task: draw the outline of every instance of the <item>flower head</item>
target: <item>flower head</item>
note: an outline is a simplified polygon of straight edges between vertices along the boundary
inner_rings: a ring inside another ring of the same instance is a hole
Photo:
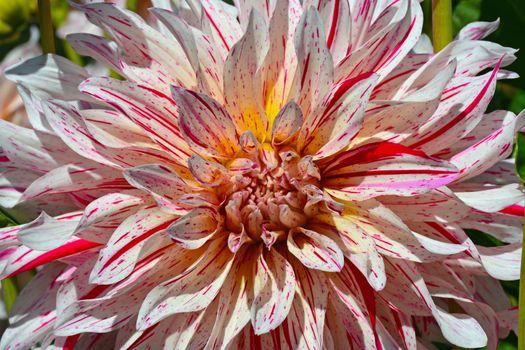
[[[515,50],[479,39],[493,30],[494,23],[478,23],[463,30],[455,41],[439,53],[430,52],[421,37],[422,15],[418,0],[382,1],[240,1],[238,8],[213,0],[151,9],[151,22],[109,4],[76,5],[90,21],[109,33],[112,39],[85,33],[68,36],[77,51],[107,65],[125,78],[89,77],[87,71],[56,55],[41,56],[9,69],[8,76],[22,89],[32,128],[26,129],[5,123],[0,127],[5,193],[1,204],[41,215],[27,224],[1,230],[3,277],[43,265],[14,307],[11,325],[2,338],[3,348],[22,349],[39,343],[64,348],[170,348],[357,349],[433,348],[432,342],[448,342],[463,347],[496,346],[498,337],[515,328],[516,316],[497,280],[518,280],[521,246],[522,193],[508,157],[521,119],[506,110],[485,114],[498,79],[515,77],[500,68],[513,62]],[[464,229],[483,230],[505,243],[492,248],[475,245]]]

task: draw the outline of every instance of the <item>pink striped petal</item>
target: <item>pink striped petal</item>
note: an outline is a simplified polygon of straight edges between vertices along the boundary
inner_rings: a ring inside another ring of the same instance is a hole
[[[199,30],[191,27],[179,17],[180,13],[176,13],[171,11],[158,8],[151,8],[151,13],[162,22],[175,37],[182,47],[189,61],[192,65],[196,75],[199,92],[207,95],[222,103],[223,101],[222,81],[223,77],[223,59],[219,50],[211,42],[210,38]]]
[[[43,251],[54,249],[64,244],[72,237],[79,222],[81,215],[70,215],[54,218],[43,212],[38,218],[22,227],[18,233],[18,240],[24,245],[32,249]]]
[[[269,25],[270,40],[268,53],[261,68],[260,74],[262,86],[263,103],[270,125],[280,111],[290,99],[289,95],[293,93],[294,79],[297,69],[298,62],[296,54],[293,40],[296,28],[303,12],[301,3],[298,0],[276,1],[275,9]]]
[[[220,49],[223,59],[225,58],[234,45],[241,37],[243,32],[237,20],[229,13],[225,9],[228,5],[218,0],[204,0],[199,2],[202,7],[202,15],[201,20],[204,32],[210,36],[214,41],[216,46]]]
[[[105,146],[101,144],[92,136],[78,111],[75,107],[59,101],[53,101],[44,104],[44,109],[48,121],[50,125],[55,132],[69,148],[86,158],[105,165],[112,166],[116,165],[112,160],[112,154]]]
[[[167,232],[171,238],[184,248],[189,249],[195,249],[199,248],[212,238],[215,233],[220,229],[220,218],[214,210],[209,208],[197,208],[192,210],[187,214],[176,221],[168,227]]]
[[[81,84],[80,90],[100,100],[109,104],[117,110],[124,114],[143,129],[159,146],[172,156],[181,164],[185,164],[190,153],[189,148],[182,136],[178,127],[178,113],[172,98],[158,90],[134,83],[115,80],[101,77],[88,79]]]
[[[417,42],[421,33],[423,16],[420,5],[416,0],[392,3],[375,24],[372,26],[373,7],[367,2],[361,2],[361,12],[355,14],[359,21],[364,20],[371,20],[367,25],[356,26],[357,31],[355,35],[359,35],[359,31],[369,30],[376,35],[357,50],[350,53],[341,61],[335,71],[335,80],[339,81],[348,78],[348,72],[357,75],[367,72],[375,72],[380,75],[380,80],[393,70]],[[388,21],[395,17],[397,21]],[[370,36],[370,33],[361,33],[365,35]]]
[[[258,263],[254,284],[261,286],[256,291],[255,297],[252,308],[252,323],[255,334],[260,335],[268,332],[278,327],[286,318],[290,311],[294,296],[296,284],[296,280],[293,268],[287,260],[279,253],[274,248],[265,254],[259,257],[260,263]]]
[[[10,319],[10,325],[3,333],[0,343],[0,347],[4,349],[19,350],[23,350],[35,346],[43,340],[45,336],[53,331],[56,319],[55,302],[60,285],[60,278],[64,272],[64,265],[56,263],[48,265],[36,275],[22,291],[13,306]]]
[[[150,204],[144,193],[136,190],[130,191],[122,191],[118,193],[112,193],[102,196],[91,202],[85,208],[82,217],[75,231],[75,234],[85,238],[89,237],[93,242],[106,243],[113,230],[117,228],[124,219],[137,211],[140,206]],[[100,232],[100,235],[93,233]]]
[[[306,267],[323,271],[334,272],[340,271],[344,263],[344,257],[342,252],[335,242],[329,238],[314,231],[299,228],[290,231],[288,235],[287,246],[289,251],[301,261]]]
[[[118,58],[118,51],[116,43],[112,42],[105,38],[100,36],[88,33],[75,33],[67,35],[66,38],[70,45],[81,55],[91,57],[97,61],[103,63],[115,71],[122,74],[122,70],[119,65]]]
[[[512,145],[514,141],[515,134],[518,129],[522,127],[525,116],[525,112],[522,112],[518,117],[509,116],[504,125],[499,129],[490,134],[473,145],[454,156],[450,161],[460,170],[461,174],[457,179],[465,180],[480,174],[488,169],[499,161],[508,157],[512,151]]]
[[[279,329],[279,336],[282,340],[282,343],[287,344],[291,349],[308,348],[322,348],[328,293],[326,278],[324,274],[314,270],[310,270],[297,263],[293,265],[296,272],[297,285],[293,302],[288,316],[286,320]]]
[[[396,95],[392,97],[394,101],[374,101],[374,105],[370,106],[365,115],[362,128],[352,143],[354,145],[362,145],[375,142],[381,140],[400,143],[408,137],[433,115],[440,102],[441,95],[443,90],[452,77],[456,68],[456,62],[452,61],[435,75],[432,71],[432,78],[425,84],[411,86],[407,93],[402,93],[398,90]],[[374,90],[374,94],[378,93],[378,89],[384,88],[382,84],[378,84]],[[399,89],[399,85],[395,87]]]
[[[160,207],[173,214],[182,215],[187,211],[176,204],[179,198],[188,193],[190,188],[182,178],[175,172],[166,166],[155,164],[143,165],[125,170],[124,176],[129,183],[133,186],[149,193]]]
[[[81,115],[87,129],[96,140],[108,147],[121,148],[133,146],[142,147],[147,147],[152,149],[156,148],[155,144],[148,136],[144,130],[125,116],[125,115],[115,111],[103,109],[89,109],[78,111]]]
[[[193,155],[189,160],[188,165],[190,171],[194,178],[199,182],[204,185],[215,187],[221,185],[221,183],[225,181],[227,177],[227,169],[220,164],[212,161],[209,161],[197,155]]]
[[[324,31],[319,13],[313,8],[309,8],[303,14],[297,28],[294,39],[298,63],[298,70],[295,76],[295,89],[299,91],[296,100],[302,111],[305,116],[309,115],[329,90],[331,84],[333,79],[333,60],[326,44]]]
[[[207,347],[223,349],[232,343],[232,342],[249,322],[252,315],[249,308],[254,299],[252,282],[246,277],[253,275],[252,265],[256,258],[250,255],[254,253],[253,250],[247,250],[242,259],[238,259],[234,265],[218,296],[218,302],[217,317],[210,336],[207,342]]]
[[[230,113],[239,133],[250,131],[255,135],[258,140],[262,141],[266,135],[269,128],[266,114],[263,109],[262,102],[260,98],[260,87],[256,75],[259,70],[268,51],[269,47],[269,36],[267,26],[260,14],[254,10],[251,11],[249,24],[244,35],[235,45],[231,50],[226,60],[224,70],[224,82],[225,104],[226,108]]]
[[[422,153],[397,144],[385,142],[366,145],[351,151],[346,151],[339,154],[322,170],[323,183],[329,193],[343,199],[356,199],[361,200],[383,195],[413,196],[450,183],[456,176],[457,172],[455,168],[447,162],[429,157]]]
[[[464,218],[469,215],[470,210],[453,191],[444,187],[442,188],[437,188],[425,193],[409,197],[391,196],[384,196],[378,197],[378,200],[394,212],[404,220],[417,222],[438,220],[457,221]]]
[[[473,22],[468,24],[459,31],[457,38],[459,41],[464,39],[471,40],[480,40],[486,37],[498,29],[500,21],[499,18],[492,22]]]
[[[493,95],[495,88],[497,73],[501,65],[501,59],[493,71],[478,77],[458,77],[451,80],[441,97],[441,102],[433,116],[424,124],[420,128],[405,144],[410,145],[411,148],[420,149],[429,154],[435,153],[449,146],[472,130],[479,122]]]
[[[340,319],[341,325],[338,326],[343,327],[350,336],[351,340],[357,348],[375,348],[376,345],[374,333],[370,320],[370,315],[361,293],[361,289],[356,279],[346,266],[339,274],[330,278],[329,282],[334,292],[334,297],[329,300],[333,306],[331,315],[336,316]],[[332,316],[327,317],[328,324],[332,325]]]
[[[8,79],[27,88],[38,97],[44,99],[56,98],[68,101],[75,100],[92,101],[89,97],[79,92],[78,87],[81,82],[90,76],[88,72],[83,68],[60,56],[50,54],[36,57],[10,67],[5,73]],[[27,74],[32,71],[35,74]]]
[[[478,347],[485,346],[487,342],[487,337],[480,325],[476,320],[466,315],[449,314],[436,306],[426,286],[424,281],[413,264],[403,260],[389,261],[388,259],[387,267],[389,274],[393,277],[388,280],[396,282],[389,283],[383,292],[384,300],[395,307],[406,311],[411,310],[411,314],[420,313],[431,312],[438,323],[445,338],[453,344],[463,347]]]
[[[177,106],[179,117],[179,126],[182,134],[187,142],[193,150],[202,154],[202,155],[226,158],[232,157],[239,151],[239,142],[234,123],[228,113],[218,102],[207,96],[177,87],[172,87],[172,94]]]
[[[138,82],[146,84],[162,91],[168,94],[171,83],[189,88],[195,86],[196,82],[195,73],[179,43],[175,40],[171,39],[147,24],[141,17],[130,11],[105,3],[94,3],[85,5],[76,5],[75,7],[84,12],[90,21],[104,29],[110,34],[124,52],[119,58],[119,65],[124,75]]]
[[[92,190],[122,190],[131,188],[128,183],[122,178],[120,173],[113,169],[96,165],[93,167],[85,167],[68,164],[57,168],[40,177],[32,183],[24,192],[21,201],[25,201],[46,195]]]
[[[202,254],[200,259],[181,275],[161,283],[148,293],[141,307],[138,315],[137,328],[143,330],[153,325],[172,314],[197,311],[204,309],[211,303],[218,293],[226,278],[232,265],[234,256],[229,250],[223,240],[219,239],[210,243],[207,248],[207,251]]]
[[[165,229],[173,222],[174,218],[173,214],[168,214],[157,208],[141,210],[127,218],[115,231],[111,237],[105,248],[101,250],[99,257],[90,275],[90,282],[100,284],[111,284],[121,280],[131,273],[144,246],[149,238]]]
[[[303,118],[302,113],[299,106],[295,102],[291,101],[284,106],[276,117],[272,127],[272,137],[271,135],[272,144],[277,145],[281,145],[291,141],[300,129],[303,123]]]
[[[338,84],[332,87],[318,109],[312,114],[306,118],[300,133],[298,146],[304,153],[314,155],[314,159],[319,159],[327,157],[336,153],[348,146],[348,145],[358,132],[362,125],[363,118],[368,99],[377,80],[377,76],[373,74],[366,74],[354,78],[345,80]]]

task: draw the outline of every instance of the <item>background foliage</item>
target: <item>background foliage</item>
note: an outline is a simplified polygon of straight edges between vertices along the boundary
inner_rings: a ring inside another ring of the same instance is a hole
[[[461,28],[472,21],[493,21],[500,17],[500,28],[486,39],[509,47],[525,49],[525,0],[453,0],[453,20],[455,36]],[[36,25],[36,0],[0,0],[0,61],[12,49],[29,39],[29,27]],[[497,109],[507,109],[517,113],[525,108],[525,62],[525,57],[518,52],[518,60],[507,69],[517,72],[522,78],[498,83],[495,97],[489,107],[489,111]],[[66,20],[67,14],[70,9],[66,0],[52,0],[53,20],[55,28],[60,27]],[[88,63],[74,53],[65,41],[56,38],[58,54],[68,57],[73,61],[80,64]],[[525,178],[525,136],[521,136],[516,157],[522,179]],[[472,231],[468,233],[475,242],[482,245],[497,245],[502,244],[491,237],[479,231]],[[513,304],[517,304],[519,286],[517,282],[511,283],[505,282],[504,286]],[[506,350],[517,349],[517,340],[515,334],[501,342],[499,349]],[[17,224],[0,210],[0,227]],[[135,9],[147,6],[145,0],[128,0],[128,7]],[[430,18],[431,0],[423,0],[426,18]],[[424,31],[431,36],[431,23],[427,19]],[[4,285],[4,295],[8,290],[8,286]]]

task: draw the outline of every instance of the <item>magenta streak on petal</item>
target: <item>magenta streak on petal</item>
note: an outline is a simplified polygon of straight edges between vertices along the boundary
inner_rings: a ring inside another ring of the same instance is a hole
[[[101,272],[109,266],[129,250],[136,246],[138,244],[151,236],[156,233],[168,227],[174,220],[170,220],[136,237],[130,241],[111,256],[105,263],[102,267],[100,271]]]
[[[482,99],[492,83],[495,78],[500,67],[502,63],[503,57],[502,57],[494,69],[489,79],[480,92],[468,107],[460,113],[452,120],[434,133],[423,139],[415,143],[410,146],[412,148],[416,148],[429,142],[435,139],[440,136],[453,127],[458,123],[472,111],[479,103]]]
[[[409,174],[413,175],[417,174],[430,175],[445,175],[456,174],[457,172],[453,170],[442,170],[420,169],[392,169],[388,170],[374,170],[355,172],[350,172],[332,175],[324,176],[323,179],[341,178],[360,177],[372,176],[391,175],[402,175]]]
[[[337,26],[337,22],[339,17],[339,0],[335,0],[334,3],[334,8],[333,12],[331,25],[329,33],[327,40],[327,48],[331,48],[334,38]],[[319,4],[321,3],[320,1]]]
[[[402,40],[399,42],[397,44],[388,57],[377,69],[381,69],[383,67],[393,59],[406,40],[412,30],[414,26],[416,21],[416,17],[414,17],[408,30],[405,34]]]
[[[58,260],[62,258],[76,254],[102,245],[99,243],[93,242],[81,239],[80,239],[65,244],[59,247],[52,250],[46,252],[30,261],[6,277],[7,278],[14,276],[47,263]]]
[[[41,323],[38,327],[33,330],[32,329],[32,333],[35,333],[47,326],[56,320],[56,316],[53,316],[48,320]]]
[[[217,25],[206,9],[205,7],[201,8],[204,10],[206,16],[209,20],[216,32],[219,36],[225,47],[229,52],[230,48],[224,37],[219,29]]]

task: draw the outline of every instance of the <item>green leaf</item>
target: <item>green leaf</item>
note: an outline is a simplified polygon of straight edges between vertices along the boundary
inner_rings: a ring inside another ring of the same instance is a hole
[[[480,19],[481,11],[481,0],[460,0],[454,9],[453,14],[453,20],[454,34],[456,35],[459,31],[463,27],[472,22],[478,21]]]
[[[19,291],[17,283],[16,277],[12,277],[12,278],[5,279],[1,281],[2,285],[2,289],[4,301],[8,315],[10,313],[13,305],[15,301]]]
[[[519,132],[517,136],[517,143],[516,145],[517,149],[515,162],[516,166],[516,170],[521,180],[524,181],[525,177],[525,134]]]
[[[501,45],[523,50],[525,46],[524,39],[522,34],[525,27],[525,8],[523,0],[483,0],[481,8],[481,20],[486,21],[492,21],[500,17],[500,27],[495,33],[491,34],[488,40],[496,42]],[[505,68],[519,74],[523,78],[508,80],[504,81],[508,84],[525,89],[525,58],[518,52],[518,59],[511,65]]]
[[[10,43],[17,40],[20,37],[20,33],[27,28],[31,20],[31,14],[34,10],[34,0],[5,0],[0,2],[0,43],[3,44]]]
[[[520,89],[516,89],[511,101],[509,108],[512,111],[518,115],[521,111],[525,109],[525,90]]]

